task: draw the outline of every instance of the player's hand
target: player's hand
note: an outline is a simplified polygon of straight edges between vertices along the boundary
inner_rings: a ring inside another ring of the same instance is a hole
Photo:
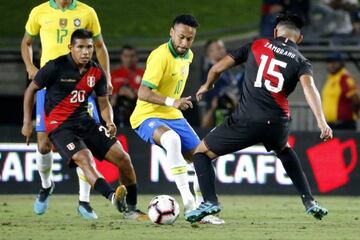
[[[198,101],[202,100],[204,94],[209,91],[209,90],[213,88],[213,86],[209,87],[206,83],[202,85],[201,86],[197,92],[196,95],[197,102]]]
[[[116,135],[117,129],[114,123],[107,123],[106,125],[108,132],[108,134],[112,137]]]
[[[329,140],[333,138],[333,134],[332,130],[328,125],[327,123],[322,123],[324,124],[319,125],[319,127],[321,131],[320,138],[325,141]]]
[[[189,108],[193,108],[193,105],[191,101],[191,96],[188,96],[188,97],[177,99],[175,101],[173,105],[173,107],[174,107],[183,111],[189,109]]]
[[[39,70],[39,69],[34,66],[35,65],[30,65],[28,69],[27,68],[28,75],[28,79],[30,80],[34,80],[35,76]]]
[[[23,124],[21,132],[24,137],[25,135],[26,140],[26,144],[29,145],[30,139],[31,136],[33,131],[33,127],[31,121],[27,123],[25,123]]]

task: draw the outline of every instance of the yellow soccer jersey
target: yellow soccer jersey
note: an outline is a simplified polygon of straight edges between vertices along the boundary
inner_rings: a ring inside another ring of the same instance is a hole
[[[73,0],[71,5],[67,8],[63,10],[58,8],[54,0],[49,1],[39,5],[32,9],[25,27],[27,33],[32,36],[36,36],[40,34],[42,48],[41,63],[41,67],[45,65],[45,63],[69,52],[68,45],[70,41],[71,34],[77,29],[84,28],[92,32],[95,38],[101,35],[101,30],[98,18],[94,9],[85,4],[75,0]]]
[[[170,40],[169,42],[161,45],[156,49],[152,51],[147,60],[146,69],[143,77],[142,84],[150,87],[156,93],[162,96],[178,99],[181,97],[186,83],[189,72],[189,67],[193,58],[193,54],[190,49],[183,57],[179,56],[174,49]],[[143,101],[138,99],[136,105],[135,109],[130,118],[130,121],[132,128],[136,128],[145,120],[149,118],[176,119],[183,118],[182,112],[174,107],[158,105]]]

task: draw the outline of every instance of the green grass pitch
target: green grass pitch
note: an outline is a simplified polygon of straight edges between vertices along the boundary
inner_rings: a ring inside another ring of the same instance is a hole
[[[141,222],[124,220],[111,204],[98,195],[92,195],[92,205],[100,218],[94,222],[81,219],[76,213],[77,195],[55,195],[51,197],[49,210],[45,215],[37,216],[32,212],[33,195],[0,195],[0,239],[33,239],[84,239],[88,240],[95,239],[186,239],[260,239],[271,240],[284,239],[288,240],[293,239],[314,239],[318,240],[325,239],[360,239],[360,197],[319,197],[320,202],[329,209],[329,215],[319,222],[306,214],[298,196],[220,196],[223,209],[221,216],[227,223],[221,226],[201,225],[192,226],[184,220],[182,213],[173,226],[157,226],[148,222]],[[142,194],[139,198],[139,207],[144,210],[153,196]],[[176,195],[177,201],[181,200]]]

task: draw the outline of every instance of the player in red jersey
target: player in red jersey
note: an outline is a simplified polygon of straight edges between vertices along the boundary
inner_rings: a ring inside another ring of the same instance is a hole
[[[106,77],[100,66],[91,60],[94,48],[92,33],[84,29],[75,30],[71,37],[71,42],[69,46],[70,54],[64,55],[50,61],[36,74],[35,78],[30,84],[25,93],[24,102],[24,122],[21,133],[26,137],[27,144],[32,133],[31,116],[35,92],[45,87],[47,91],[45,98],[45,123],[47,133],[52,143],[57,149],[63,159],[71,166],[79,166],[83,171],[87,180],[95,190],[101,193],[105,198],[109,199],[126,218],[147,219],[146,215],[136,208],[137,200],[137,190],[136,175],[129,156],[123,149],[121,143],[115,138],[116,128],[113,122],[113,115],[111,106],[108,99],[108,93]],[[93,155],[98,159],[105,159],[118,167],[123,185],[119,186],[115,191],[109,183],[96,170]],[[92,91],[96,93],[102,118],[106,123],[106,127],[96,123],[87,110],[87,100]]]
[[[207,215],[216,213],[221,211],[215,191],[215,175],[211,160],[219,156],[240,150],[258,143],[262,143],[268,151],[272,150],[281,161],[288,175],[299,193],[307,213],[312,214],[315,218],[320,219],[327,214],[327,210],[319,205],[314,199],[297,155],[287,143],[291,118],[287,98],[295,88],[297,83],[300,82],[304,90],[305,97],[315,116],[321,131],[320,139],[327,140],[332,138],[332,131],[327,124],[322,110],[320,97],[312,76],[312,68],[310,62],[297,50],[297,45],[302,39],[301,29],[303,25],[301,18],[294,15],[284,15],[278,17],[273,39],[259,39],[245,45],[227,55],[219,62],[210,69],[206,83],[200,87],[196,95],[198,100],[209,90],[213,87],[215,81],[221,73],[238,64],[245,63],[245,77],[240,100],[233,114],[206,136],[195,150],[194,163],[200,186],[205,202],[197,209],[184,215],[188,222],[195,222]]]

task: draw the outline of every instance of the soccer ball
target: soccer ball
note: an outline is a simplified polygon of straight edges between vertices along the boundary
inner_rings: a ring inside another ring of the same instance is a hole
[[[180,209],[179,210],[179,205],[176,200],[172,197],[168,195],[161,195],[154,197],[150,202],[148,208],[148,215],[152,222],[156,224],[163,224],[167,225],[172,224],[175,222],[179,215]]]

